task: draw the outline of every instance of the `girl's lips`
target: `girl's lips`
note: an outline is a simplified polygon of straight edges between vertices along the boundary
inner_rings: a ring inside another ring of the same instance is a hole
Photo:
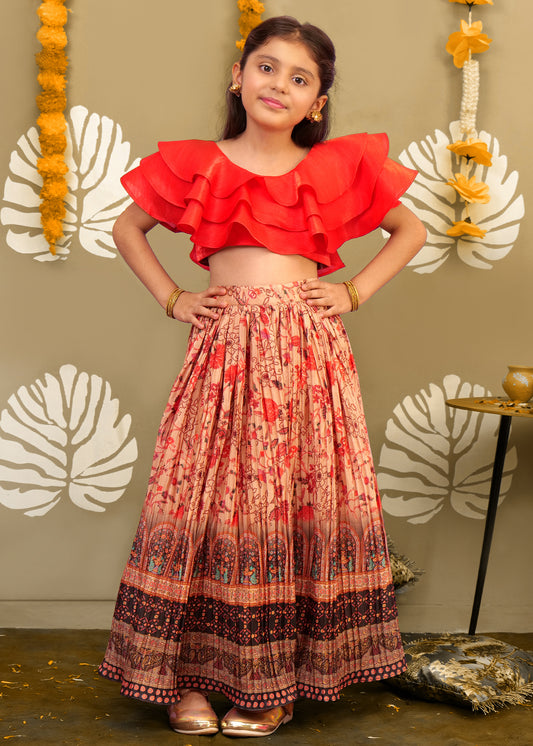
[[[262,102],[269,106],[273,108],[279,109],[283,109],[286,108],[281,102],[275,99],[269,98],[261,98]]]

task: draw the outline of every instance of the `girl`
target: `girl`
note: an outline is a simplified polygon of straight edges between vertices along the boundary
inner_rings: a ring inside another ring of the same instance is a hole
[[[192,325],[184,366],[175,383],[159,430],[148,495],[120,589],[102,675],[121,682],[123,694],[168,706],[171,727],[180,733],[213,734],[220,726],[206,695],[211,691],[224,693],[234,706],[219,723],[225,735],[263,736],[291,719],[293,703],[299,696],[332,702],[348,684],[392,677],[405,669],[379,501],[354,362],[340,315],[357,309],[400,270],[424,244],[423,224],[397,200],[416,175],[387,158],[386,135],[353,135],[325,141],[328,128],[328,90],[333,82],[335,53],[330,39],[319,29],[286,16],[263,21],[248,37],[241,60],[233,66],[227,125],[221,142],[165,142],[122,180],[135,202],[119,217],[113,233],[120,253],[170,317]],[[192,235],[192,259],[210,271],[210,286],[199,293],[180,289],[157,261],[145,236],[157,223]],[[336,250],[343,242],[382,226],[391,236],[377,256],[350,281],[331,283],[317,278],[343,266]]]

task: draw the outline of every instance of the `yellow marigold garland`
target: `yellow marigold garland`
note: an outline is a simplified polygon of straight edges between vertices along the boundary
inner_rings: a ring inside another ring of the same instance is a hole
[[[64,112],[66,105],[66,73],[68,62],[65,52],[67,37],[64,29],[67,19],[67,10],[64,6],[65,0],[43,0],[37,12],[42,24],[37,34],[37,38],[42,46],[42,51],[35,56],[39,69],[38,80],[43,92],[37,96],[37,104],[41,113],[37,120],[40,131],[39,138],[42,156],[38,159],[37,168],[43,180],[40,209],[44,235],[49,245],[50,251],[54,255],[56,243],[63,234],[63,221],[66,212],[64,200],[68,190],[65,177],[68,170],[64,158],[66,146],[66,123]]]
[[[483,238],[487,232],[473,223],[469,215],[469,203],[487,204],[490,200],[488,185],[483,182],[476,182],[474,175],[469,179],[471,161],[488,167],[492,165],[492,155],[485,144],[477,138],[476,119],[479,91],[479,62],[472,59],[472,54],[478,54],[488,50],[492,39],[482,32],[482,22],[472,22],[472,6],[493,4],[493,0],[448,0],[467,5],[469,13],[468,23],[461,19],[461,30],[450,35],[445,49],[453,56],[455,66],[463,69],[463,86],[460,117],[460,128],[465,140],[460,140],[448,146],[465,167],[467,174],[455,174],[455,179],[449,179],[447,183],[464,202],[464,218],[453,223],[453,227],[447,231],[448,235],[455,237],[466,235]]]
[[[237,4],[241,13],[239,21],[239,29],[242,38],[236,42],[237,48],[242,52],[247,37],[251,30],[257,26],[261,21],[261,15],[265,9],[263,4],[257,0],[238,0]]]

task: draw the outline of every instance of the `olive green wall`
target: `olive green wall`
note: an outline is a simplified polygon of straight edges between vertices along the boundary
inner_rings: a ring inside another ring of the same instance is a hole
[[[35,244],[36,229],[9,236],[13,196],[21,186],[9,186],[4,194],[0,260],[0,411],[4,409],[4,455],[0,440],[0,626],[108,626],[113,602],[144,497],[158,422],[186,346],[187,327],[171,322],[120,260],[89,252],[81,212],[66,260],[46,263],[20,251]],[[478,127],[497,137],[510,171],[517,171],[526,211],[512,250],[485,270],[472,267],[454,254],[436,270],[422,275],[408,268],[354,316],[345,317],[359,371],[377,471],[393,409],[408,396],[413,397],[452,376],[498,393],[508,363],[533,364],[531,293],[533,260],[528,212],[533,186],[529,125],[533,108],[525,87],[532,60],[529,35],[533,22],[533,10],[526,0],[497,0],[474,11],[494,41],[489,52],[479,57],[482,76]],[[126,164],[155,150],[157,140],[218,137],[224,89],[236,52],[238,12],[234,0],[206,0],[202,3],[171,0],[70,0],[68,105],[120,124],[122,141],[131,145]],[[442,0],[385,0],[353,3],[346,0],[265,0],[265,17],[286,13],[322,26],[337,44],[338,78],[334,93],[334,136],[355,131],[388,131],[393,157],[458,118],[462,77],[444,48],[448,36],[466,15],[465,7]],[[484,523],[445,499],[441,510],[424,522],[414,522],[412,513],[386,512],[386,527],[397,548],[426,571],[421,581],[398,599],[404,631],[464,630],[468,623]],[[11,472],[6,445],[10,396],[49,375],[49,385],[32,389],[49,401],[53,379],[65,387],[58,400],[69,413],[68,380],[74,370],[92,375],[89,385],[107,412],[116,398],[122,431],[122,451],[112,427],[96,431],[94,465],[102,460],[101,442],[109,436],[118,455],[100,481],[88,467],[92,498],[74,479],[69,464],[74,448],[72,416],[61,425],[71,451],[38,443],[25,451],[48,453],[31,466],[23,459]],[[479,630],[531,631],[533,604],[529,551],[533,521],[533,422],[516,420],[511,434],[512,480],[499,510]],[[0,143],[0,181],[15,180],[11,153],[36,121],[37,0],[0,0],[3,109]],[[158,228],[152,234],[157,253],[181,286],[203,288],[209,276],[188,260],[189,239]],[[339,281],[353,275],[384,241],[379,231],[344,247],[341,254],[348,268],[335,276]],[[57,504],[41,515],[28,516],[22,506],[29,484],[44,484],[40,507],[37,485],[33,493],[37,512],[56,493]],[[46,461],[69,472],[54,493]],[[493,455],[495,420],[490,434],[480,431],[488,463]],[[104,476],[112,472],[117,481],[115,494]]]

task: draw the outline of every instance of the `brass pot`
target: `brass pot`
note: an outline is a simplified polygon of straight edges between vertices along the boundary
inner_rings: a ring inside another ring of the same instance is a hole
[[[508,372],[502,382],[503,389],[508,396],[510,400],[522,403],[528,402],[533,395],[533,367],[525,366],[510,366],[508,368]]]

